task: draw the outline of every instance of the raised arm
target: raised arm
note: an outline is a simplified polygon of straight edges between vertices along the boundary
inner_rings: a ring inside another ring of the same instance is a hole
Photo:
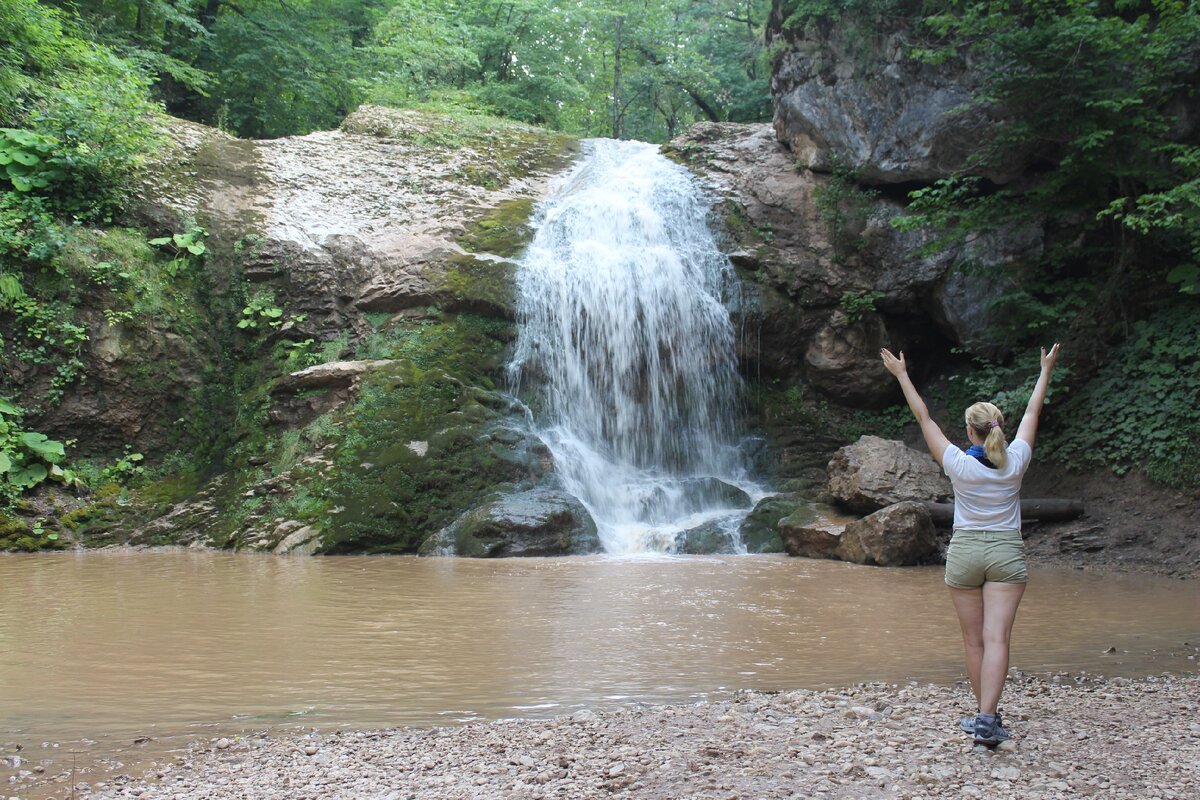
[[[891,374],[897,378],[909,407],[913,413],[920,427],[926,443],[934,460],[941,466],[944,453],[950,442],[935,422],[931,419],[926,405],[907,374],[906,363],[903,350],[898,358],[885,348],[880,350],[885,366]]]
[[[1045,348],[1041,348],[1041,371],[1018,429],[1017,438],[1027,443],[1032,450],[1035,443],[1040,413],[1043,406],[1051,375],[1056,363],[1059,351],[1059,344],[1055,342],[1048,354]]]

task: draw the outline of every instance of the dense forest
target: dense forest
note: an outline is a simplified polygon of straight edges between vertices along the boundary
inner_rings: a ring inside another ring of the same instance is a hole
[[[1037,220],[1049,232],[1044,258],[1002,297],[1007,328],[996,333],[1015,345],[1036,342],[1047,332],[1072,338],[1074,379],[1063,405],[1069,422],[1054,441],[1060,457],[1075,464],[1143,469],[1167,485],[1195,485],[1200,437],[1200,341],[1195,327],[1200,286],[1200,10],[1194,1],[1034,2],[927,0],[663,0],[96,0],[90,1],[0,0],[0,365],[0,503],[49,479],[88,484],[139,472],[136,452],[71,470],[68,446],[26,428],[23,419],[49,413],[78,378],[87,330],[75,313],[83,295],[114,287],[136,294],[147,279],[111,259],[86,258],[88,230],[122,223],[132,181],[162,142],[157,116],[166,113],[247,137],[272,138],[332,128],[364,102],[457,115],[493,115],[573,134],[664,141],[698,121],[756,122],[771,119],[771,61],[808,27],[840,25],[865,42],[880,28],[904,30],[908,56],[933,67],[960,59],[978,75],[975,103],[996,110],[999,120],[958,175],[927,185],[900,187],[908,213],[897,224],[938,233],[931,249]],[[158,248],[157,269],[174,274],[204,255],[203,231],[138,231],[138,248]],[[18,365],[53,375],[38,407],[18,407],[8,379]],[[994,394],[1016,377],[1011,363],[982,364],[959,382],[974,394]],[[984,176],[1014,158],[1032,163],[1023,180],[999,186]],[[846,204],[862,194],[853,174],[835,176]]]
[[[170,114],[210,124],[245,137],[275,137],[331,128],[362,102],[486,112],[579,134],[660,141],[698,119],[747,121],[769,118],[768,71],[762,40],[767,5],[763,0],[686,2],[555,2],[546,0],[166,0],[100,0],[96,2],[5,2],[6,37],[29,55],[23,71],[36,74],[52,64],[87,59],[91,70],[126,70]],[[57,46],[47,39],[60,29],[64,38]]]

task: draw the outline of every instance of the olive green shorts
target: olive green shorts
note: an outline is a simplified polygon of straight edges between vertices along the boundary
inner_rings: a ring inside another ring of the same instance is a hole
[[[1028,579],[1021,532],[1016,530],[982,531],[955,529],[946,554],[945,584],[955,588],[966,589],[979,588],[985,582],[1026,583]]]

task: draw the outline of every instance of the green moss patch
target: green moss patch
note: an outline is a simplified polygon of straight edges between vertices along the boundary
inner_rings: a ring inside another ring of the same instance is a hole
[[[358,401],[348,410],[343,421],[344,439],[338,449],[335,470],[322,491],[334,510],[326,528],[325,547],[326,552],[415,552],[423,541],[502,484],[519,481],[528,475],[527,467],[504,455],[507,446],[488,435],[487,424],[502,417],[502,413],[480,402],[480,391],[439,369],[424,370],[412,362],[402,362],[365,378]]]

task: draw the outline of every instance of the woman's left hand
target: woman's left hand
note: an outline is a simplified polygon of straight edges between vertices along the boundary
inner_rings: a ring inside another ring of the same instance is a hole
[[[898,358],[886,348],[882,348],[880,353],[886,368],[892,375],[898,378],[902,375],[906,373],[906,363],[903,350]]]

